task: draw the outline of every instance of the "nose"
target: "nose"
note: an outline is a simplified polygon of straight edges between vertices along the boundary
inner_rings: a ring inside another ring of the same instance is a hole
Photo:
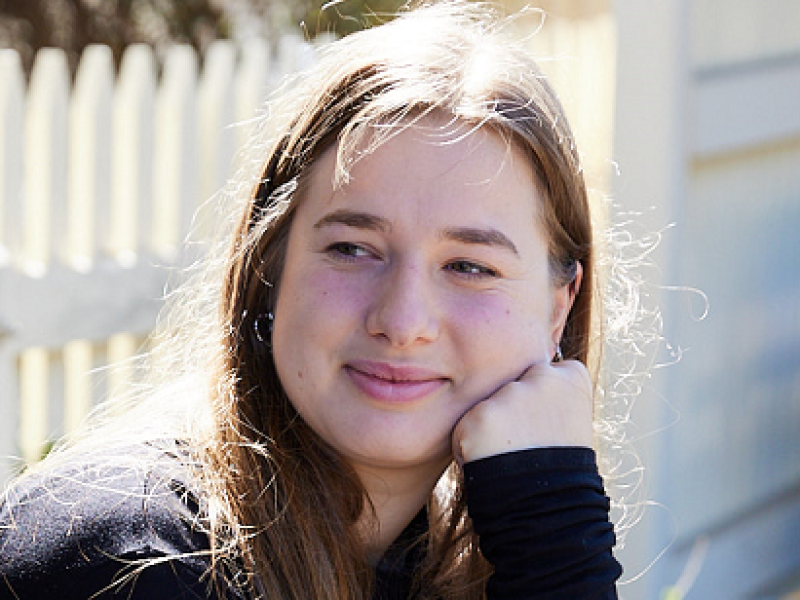
[[[433,284],[424,270],[415,265],[391,265],[383,276],[377,279],[374,299],[368,311],[366,323],[367,332],[372,336],[385,338],[393,347],[402,348],[409,347],[421,343],[428,343],[439,337],[440,323]]]

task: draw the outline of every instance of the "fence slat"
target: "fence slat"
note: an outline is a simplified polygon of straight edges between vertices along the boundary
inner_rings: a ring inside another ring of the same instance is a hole
[[[23,114],[24,90],[25,85],[20,57],[14,50],[0,50],[0,125],[0,265],[11,255],[19,253],[21,243],[20,236],[22,218],[21,211],[23,132],[22,128]],[[2,327],[2,315],[0,311],[0,330]]]
[[[151,248],[151,234],[154,180],[153,168],[156,77],[156,65],[152,50],[148,45],[136,44],[127,48],[121,61],[119,78],[114,97],[112,201],[111,214],[111,224],[108,237],[103,240],[103,245],[109,254],[129,264],[139,253]]]
[[[94,44],[84,51],[77,73],[70,108],[69,180],[67,254],[71,266],[85,270],[95,261],[99,235],[107,235],[109,221],[108,213],[110,192],[112,126],[113,57],[109,47]]]
[[[175,46],[168,52],[165,61],[161,84],[156,97],[155,200],[152,243],[155,252],[164,257],[174,257],[183,241],[187,238],[196,202],[197,172],[196,92],[198,61],[193,49],[188,46]]]
[[[234,138],[231,127],[235,120],[234,81],[236,66],[236,50],[232,43],[225,41],[218,41],[210,44],[205,57],[205,65],[198,89],[198,128],[200,133],[199,144],[203,151],[200,162],[201,170],[209,170],[202,181],[203,185],[200,189],[200,197],[205,198],[217,191],[227,178],[234,149]]]
[[[24,259],[26,267],[40,273],[44,270],[54,254],[61,254],[64,248],[66,212],[67,166],[67,112],[69,92],[69,73],[65,53],[59,49],[47,48],[37,52],[31,76],[25,116],[24,183],[23,229]]]
[[[22,353],[19,360],[20,396],[25,400],[21,403],[20,412],[18,438],[22,458],[26,464],[31,464],[42,456],[44,441],[47,437],[48,411],[49,357],[47,350],[43,348],[31,348]]]
[[[109,367],[104,374],[104,378],[106,385],[105,395],[109,398],[115,398],[124,397],[138,381],[137,376],[137,366],[140,359],[137,354],[141,352],[142,339],[126,332],[112,336],[107,340],[106,351]]]
[[[2,490],[3,484],[9,480],[15,472],[19,456],[18,445],[20,410],[19,379],[17,365],[17,353],[0,337],[0,490]],[[0,293],[4,292],[1,280],[0,282]],[[2,270],[0,270],[0,277],[2,277]]]
[[[198,178],[198,201],[204,203],[223,187],[231,169],[236,143],[235,135],[232,125],[235,119],[234,82],[236,55],[235,47],[229,42],[218,41],[211,44],[206,53],[204,69],[197,92],[199,165],[197,170]],[[197,233],[206,239],[213,230],[215,220],[211,204],[204,204],[198,213]]]
[[[71,433],[77,430],[91,408],[93,393],[93,346],[91,342],[80,340],[76,340],[65,345],[63,353],[64,377],[64,390],[63,429],[66,433]]]
[[[7,304],[13,290],[10,274],[12,266],[11,261],[21,251],[21,210],[22,172],[24,80],[20,58],[16,52],[3,49],[0,53],[0,143],[0,488],[14,473],[18,458],[17,441],[19,430],[19,401],[17,357],[9,342],[13,333],[12,325],[7,313]]]
[[[64,435],[65,403],[67,392],[67,377],[65,359],[70,343],[55,349],[45,349],[47,356],[47,386],[44,401],[46,405],[46,418],[43,428],[43,436],[39,441],[39,456],[29,457],[36,461],[48,452],[53,443]]]
[[[269,91],[270,85],[275,83],[269,79],[272,71],[272,61],[268,43],[262,38],[252,38],[243,43],[240,49],[241,54],[235,82],[236,96],[237,147],[241,147],[248,139],[252,128],[249,124],[263,105]]]

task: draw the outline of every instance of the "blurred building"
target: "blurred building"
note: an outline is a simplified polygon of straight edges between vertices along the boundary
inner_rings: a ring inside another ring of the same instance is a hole
[[[697,294],[667,287],[655,292],[664,317],[664,335],[679,363],[655,372],[633,414],[648,479],[647,497],[663,505],[647,507],[641,523],[633,529],[621,554],[632,577],[664,553],[639,580],[622,590],[627,598],[655,599],[668,584],[691,589],[687,598],[728,600],[797,598],[800,593],[800,302],[800,3],[796,0],[669,0],[657,3],[617,0],[614,5],[618,44],[613,156],[621,171],[614,184],[614,198],[627,210],[640,210],[653,229],[674,222],[654,254],[662,286],[695,286],[707,295],[709,312],[703,322],[696,322],[705,309]]]

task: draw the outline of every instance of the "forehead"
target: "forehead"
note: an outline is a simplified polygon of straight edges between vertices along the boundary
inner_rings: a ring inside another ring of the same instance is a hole
[[[535,172],[527,155],[517,144],[490,127],[473,124],[434,113],[410,122],[385,126],[377,125],[366,135],[357,135],[357,144],[346,138],[326,148],[310,167],[303,188],[313,198],[325,197],[332,201],[345,196],[372,195],[381,188],[393,196],[413,197],[424,196],[431,198],[451,193],[465,198],[486,197],[499,209],[508,201],[522,199],[536,215],[541,199]]]

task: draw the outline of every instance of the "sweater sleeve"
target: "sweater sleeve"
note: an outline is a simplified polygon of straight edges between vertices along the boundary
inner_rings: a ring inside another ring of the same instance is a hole
[[[468,510],[479,538],[481,551],[495,569],[487,585],[487,597],[491,600],[520,599],[552,600],[617,599],[616,582],[621,573],[621,567],[612,554],[615,538],[613,527],[609,519],[609,501],[604,492],[602,480],[597,471],[595,454],[590,448],[538,448],[499,455],[468,463],[464,466]]]

